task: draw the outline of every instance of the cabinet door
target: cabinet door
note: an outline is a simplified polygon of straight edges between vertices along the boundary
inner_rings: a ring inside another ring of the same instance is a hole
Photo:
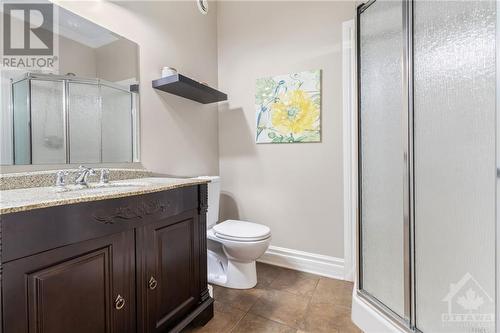
[[[135,288],[134,233],[130,231],[106,237],[83,242],[59,248],[21,259],[5,263],[3,269],[3,305],[5,333],[15,332],[60,333],[135,332]]]
[[[162,332],[174,325],[196,306],[199,300],[199,269],[197,253],[198,249],[195,235],[197,235],[198,219],[196,212],[191,211],[171,218],[163,219],[156,223],[144,227],[142,236],[144,241],[142,246],[145,266],[141,277],[143,304],[143,314],[145,321],[142,326],[144,332]]]

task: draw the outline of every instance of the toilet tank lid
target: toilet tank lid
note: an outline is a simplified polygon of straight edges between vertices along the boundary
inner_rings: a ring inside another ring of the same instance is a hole
[[[200,176],[195,178],[199,179],[208,180],[211,182],[220,182],[220,176]]]

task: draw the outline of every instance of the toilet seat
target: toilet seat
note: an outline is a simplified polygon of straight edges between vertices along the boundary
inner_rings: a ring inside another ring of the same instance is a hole
[[[268,239],[271,235],[270,228],[264,225],[244,221],[234,220],[228,220],[216,225],[212,228],[216,237],[222,239],[234,241],[247,242],[251,242],[263,240]]]

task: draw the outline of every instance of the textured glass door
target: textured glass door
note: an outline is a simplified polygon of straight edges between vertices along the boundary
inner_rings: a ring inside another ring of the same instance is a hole
[[[383,1],[379,0],[371,4],[359,14],[359,85],[360,103],[359,107],[360,135],[360,218],[361,234],[360,283],[361,291],[391,310],[401,317],[405,317],[404,270],[404,192],[405,166],[404,153],[407,142],[405,141],[403,87],[403,6],[401,1]]]
[[[415,208],[416,311],[416,327],[425,332],[494,332],[495,292],[495,72],[495,34],[496,22],[495,1],[415,1],[414,6],[414,130]]]
[[[29,80],[22,80],[12,85],[12,95],[13,120],[14,164],[31,164],[31,137],[29,88]]]
[[[31,98],[30,102],[31,108],[31,124],[32,164],[62,164],[66,163],[66,139],[65,132],[64,93],[64,81],[48,81],[31,79]]]
[[[68,82],[69,92],[68,114],[69,118],[70,163],[99,163],[101,160],[101,120],[99,86],[95,84],[89,84],[72,82]]]
[[[102,85],[101,87],[102,107],[102,162],[132,162],[133,158],[133,139],[132,135],[133,131],[132,122],[132,97],[130,92]]]

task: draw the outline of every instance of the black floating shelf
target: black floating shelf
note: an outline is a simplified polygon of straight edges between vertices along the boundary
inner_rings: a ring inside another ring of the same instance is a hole
[[[221,92],[208,86],[180,74],[175,74],[152,81],[152,87],[160,90],[205,104],[228,100],[227,99],[227,94]]]

